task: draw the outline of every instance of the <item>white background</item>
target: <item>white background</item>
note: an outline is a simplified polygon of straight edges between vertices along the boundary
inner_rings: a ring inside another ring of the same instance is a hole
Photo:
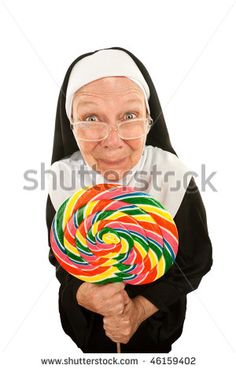
[[[209,231],[214,251],[214,265],[210,273],[204,277],[199,288],[188,296],[188,309],[183,334],[173,346],[173,351],[167,356],[197,356],[197,368],[218,367],[235,368],[235,313],[236,309],[235,298],[235,188],[236,183],[234,158],[236,113],[236,51],[236,5],[234,1],[171,0],[149,0],[143,1],[125,0],[113,1],[107,0],[67,1],[63,0],[17,1],[10,0],[0,2],[1,69],[1,230],[1,346],[4,368],[41,368],[40,358],[67,357],[78,357],[81,352],[61,328],[57,304],[59,284],[54,275],[54,268],[49,264],[45,212],[47,189],[38,188],[33,191],[24,191],[24,171],[32,169],[38,172],[35,176],[40,183],[40,163],[45,163],[47,169],[50,164],[57,99],[64,75],[70,63],[80,54],[105,47],[120,46],[128,49],[136,55],[148,69],[156,87],[163,109],[173,146],[181,159],[200,174],[201,166],[204,162],[208,174],[213,171],[217,172],[212,182],[218,190],[214,193],[209,187],[201,192],[207,212]],[[198,178],[197,182],[201,190],[201,182]]]

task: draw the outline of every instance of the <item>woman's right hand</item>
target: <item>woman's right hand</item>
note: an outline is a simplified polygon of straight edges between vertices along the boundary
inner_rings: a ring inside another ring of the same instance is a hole
[[[78,304],[84,307],[89,310],[102,315],[103,316],[108,316],[122,314],[124,310],[125,305],[129,302],[129,297],[127,293],[124,289],[126,285],[122,282],[109,283],[104,285],[98,285],[86,282],[85,282],[77,289],[76,297]]]

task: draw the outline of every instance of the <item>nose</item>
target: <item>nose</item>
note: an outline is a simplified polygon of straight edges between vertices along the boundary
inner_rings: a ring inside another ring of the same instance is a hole
[[[117,148],[122,147],[123,143],[123,141],[120,137],[118,133],[117,127],[116,126],[112,126],[108,135],[107,138],[106,138],[102,141],[102,145],[105,147],[112,148]]]

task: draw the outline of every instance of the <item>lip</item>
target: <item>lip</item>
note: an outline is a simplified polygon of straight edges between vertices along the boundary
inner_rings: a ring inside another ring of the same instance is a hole
[[[123,158],[123,159],[114,160],[110,160],[100,159],[98,160],[103,164],[104,164],[108,166],[115,166],[113,165],[118,166],[124,164],[124,162],[125,162],[127,158]]]

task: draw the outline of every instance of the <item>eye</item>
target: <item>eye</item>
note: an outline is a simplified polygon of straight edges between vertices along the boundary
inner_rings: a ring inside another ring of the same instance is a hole
[[[83,120],[88,121],[94,122],[98,121],[97,116],[95,115],[90,115],[84,118],[86,119]]]
[[[136,118],[136,114],[131,112],[127,112],[127,114],[126,112],[124,116],[126,120],[136,119],[134,118]]]

